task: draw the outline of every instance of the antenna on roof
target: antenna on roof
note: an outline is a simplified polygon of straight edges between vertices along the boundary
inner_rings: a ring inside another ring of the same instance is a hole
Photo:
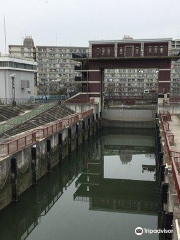
[[[7,42],[6,35],[6,24],[5,13],[4,16],[4,33],[5,47],[5,54],[7,54],[7,45],[6,40]]]

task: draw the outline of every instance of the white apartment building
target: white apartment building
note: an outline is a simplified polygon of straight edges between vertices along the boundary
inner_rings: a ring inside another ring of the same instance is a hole
[[[35,51],[34,42],[31,36],[28,36],[24,39],[23,44],[24,45],[9,45],[9,54],[20,58],[26,58],[32,60],[34,60],[35,62],[36,58]]]
[[[15,57],[8,55],[1,55],[0,58],[0,96],[1,102],[8,102],[12,100],[15,100],[16,102],[27,101],[32,97],[34,97],[34,73],[36,73],[37,63],[33,61],[25,59]]]

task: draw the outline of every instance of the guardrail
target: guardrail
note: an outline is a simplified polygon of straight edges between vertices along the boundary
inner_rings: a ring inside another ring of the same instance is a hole
[[[168,111],[166,114],[160,112],[159,115],[160,115],[160,119],[163,130],[164,138],[165,136],[167,150],[169,158],[172,164],[172,169],[173,177],[175,184],[175,186],[178,198],[179,204],[180,206],[180,178],[179,174],[178,169],[180,169],[180,152],[171,150],[171,145],[175,144],[174,143],[174,135],[171,133],[170,135],[167,131],[165,125],[166,127],[166,121],[170,121],[171,119],[171,115]]]
[[[77,99],[79,98],[75,99],[77,98],[72,99],[74,98],[70,99],[68,101],[68,99],[64,102],[69,103],[73,103],[88,104],[94,104],[94,99],[86,98],[81,98]]]
[[[13,153],[36,142],[36,133],[34,130],[32,133],[19,137],[21,138],[15,139],[14,140],[4,143],[0,143],[0,156],[5,156]]]
[[[81,117],[81,119],[93,114],[93,109],[92,109],[82,113],[77,113],[61,119],[41,127],[39,127],[33,130],[33,132],[27,134],[20,137],[7,142],[1,143],[0,144],[0,157],[4,157],[20,150],[34,143],[39,139],[45,138],[60,130],[77,122],[78,122]]]
[[[174,240],[180,240],[180,231],[178,221],[176,218],[174,221],[174,229],[173,234]]]
[[[93,114],[93,109],[89,110],[80,114],[80,118],[82,119],[88,116]]]

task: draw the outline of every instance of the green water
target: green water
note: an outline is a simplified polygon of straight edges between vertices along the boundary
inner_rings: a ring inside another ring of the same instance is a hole
[[[154,240],[159,239],[158,234],[144,234],[138,237],[135,233],[135,228],[139,227],[153,229],[158,229],[158,201],[157,186],[154,167],[155,163],[155,157],[154,153],[155,139],[154,133],[147,131],[137,131],[133,130],[125,131],[119,130],[111,131],[105,130],[101,136],[90,140],[77,151],[73,152],[71,156],[53,168],[51,173],[46,175],[39,181],[37,186],[31,188],[19,197],[19,201],[10,205],[0,213],[0,240],[18,240],[22,239],[35,240],[130,240],[135,239]]]

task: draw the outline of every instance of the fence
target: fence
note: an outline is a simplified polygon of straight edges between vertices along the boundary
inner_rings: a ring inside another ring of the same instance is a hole
[[[171,160],[172,165],[172,169],[173,177],[175,184],[175,186],[177,193],[179,203],[180,205],[180,179],[178,169],[180,169],[180,152],[175,151],[171,150],[171,145],[175,144],[174,143],[174,135],[168,133],[165,126],[166,126],[166,121],[170,121],[171,119],[171,115],[168,111],[166,114],[164,114],[161,112],[158,114],[160,115],[160,119],[163,130],[164,138],[165,136],[167,150],[169,158],[169,160]]]
[[[81,119],[82,119],[88,116],[93,114],[93,109],[89,110],[80,114]]]
[[[174,221],[174,229],[173,234],[174,240],[180,240],[180,231],[178,221],[176,218]]]
[[[31,133],[23,136],[8,142],[4,143],[0,143],[0,157],[6,156],[24,148],[36,142],[37,139],[40,139],[45,138],[58,131],[65,127],[69,126],[79,121],[80,115],[82,119],[83,118],[93,114],[93,109],[92,109],[85,112],[78,114],[74,114],[59,120],[59,121],[54,122],[45,126],[37,128]]]
[[[94,99],[86,98],[78,98],[80,99],[76,98],[71,98],[73,99],[68,99],[64,102],[69,103],[74,103],[78,104],[76,103],[83,104],[93,104],[94,103]]]
[[[0,143],[0,156],[5,156],[13,153],[14,152],[18,151],[23,148],[36,142],[36,133],[34,130],[32,133],[25,135],[17,139],[15,139],[11,141],[4,143]]]

